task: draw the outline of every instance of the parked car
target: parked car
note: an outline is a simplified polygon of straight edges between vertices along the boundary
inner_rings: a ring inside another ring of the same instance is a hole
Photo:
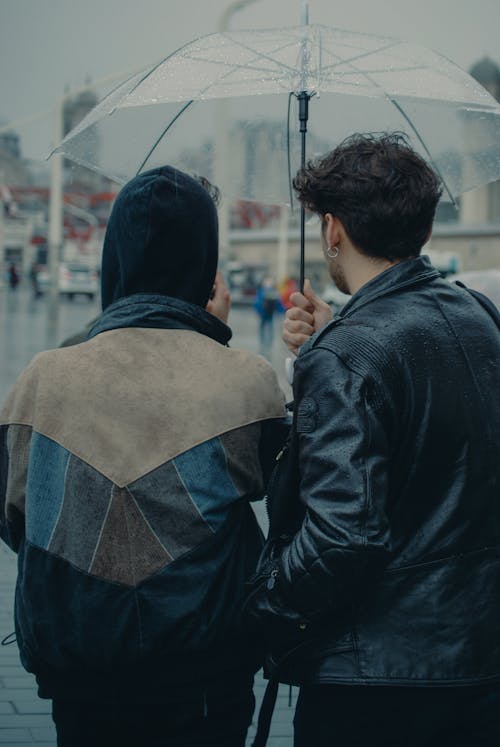
[[[500,309],[500,269],[486,269],[488,270],[466,271],[448,277],[450,282],[459,281],[465,285],[484,294]]]
[[[75,295],[79,294],[87,296],[92,301],[98,292],[98,273],[87,266],[75,263],[61,263],[59,267],[59,293],[66,296],[70,299],[73,299]]]
[[[77,295],[83,295],[93,300],[99,289],[98,272],[87,265],[80,264],[76,262],[64,262],[60,264],[58,274],[58,284],[59,294],[66,297],[71,300]],[[40,266],[38,273],[38,286],[41,293],[46,292],[50,286],[50,274],[46,266]]]
[[[223,273],[229,288],[233,305],[250,305],[254,302],[257,290],[263,279],[269,272],[268,265],[264,264],[247,264],[236,261],[229,261],[223,268]]]

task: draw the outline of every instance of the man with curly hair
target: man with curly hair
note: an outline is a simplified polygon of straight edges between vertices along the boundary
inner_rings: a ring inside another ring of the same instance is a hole
[[[288,460],[283,468],[297,470],[297,494],[289,496],[287,515],[297,517],[293,525],[282,515],[279,538],[269,556],[274,560],[269,579],[247,604],[250,612],[267,628],[273,640],[267,672],[279,681],[302,685],[295,718],[295,747],[421,746],[500,744],[500,500],[500,402],[498,395],[500,344],[495,310],[487,301],[445,280],[421,252],[430,235],[441,186],[433,170],[399,134],[354,135],[316,163],[309,163],[295,178],[294,186],[302,203],[321,218],[321,238],[329,273],[339,289],[353,296],[335,319],[307,282],[303,294],[295,293],[284,324],[284,340],[298,356],[294,366],[294,425]]]

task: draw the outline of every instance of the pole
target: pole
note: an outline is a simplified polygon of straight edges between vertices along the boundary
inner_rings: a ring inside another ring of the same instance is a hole
[[[230,141],[228,129],[229,102],[224,98],[216,102],[215,131],[214,181],[223,194],[218,212],[219,216],[219,237],[220,255],[222,259],[228,259],[230,254],[230,203],[228,197],[224,193],[227,184],[228,164],[231,157],[230,150]],[[229,30],[231,16],[258,0],[236,0],[227,7],[220,16],[218,27],[220,33]]]
[[[309,8],[308,3],[303,1],[301,4],[301,26],[305,26],[309,25]]]
[[[63,162],[61,154],[54,154],[51,160],[51,178],[49,212],[49,236],[48,259],[50,279],[50,287],[48,315],[51,326],[55,328],[57,322],[59,301],[58,284],[59,265],[62,241],[63,193]],[[61,142],[63,133],[63,99],[59,98],[56,102],[54,124],[54,137],[55,147]]]

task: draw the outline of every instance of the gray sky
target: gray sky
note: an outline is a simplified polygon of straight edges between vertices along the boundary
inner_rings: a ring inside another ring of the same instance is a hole
[[[55,98],[63,92],[65,85],[75,89],[83,84],[87,74],[95,80],[140,69],[161,58],[193,38],[216,30],[221,13],[230,4],[230,0],[0,0],[0,122],[13,123],[50,108]],[[351,0],[309,0],[310,22],[370,33],[392,35],[436,49],[466,69],[481,56],[488,55],[500,63],[500,0]],[[279,27],[300,23],[300,0],[256,0],[251,6],[232,16],[231,28]],[[21,136],[24,154],[33,157],[45,155],[52,141],[49,115],[30,125],[20,125],[16,127]]]

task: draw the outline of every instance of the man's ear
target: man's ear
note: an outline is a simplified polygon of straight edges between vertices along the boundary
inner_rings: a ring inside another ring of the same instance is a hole
[[[330,213],[326,213],[324,216],[325,233],[324,233],[327,245],[333,247],[339,244],[344,230],[341,221]]]

